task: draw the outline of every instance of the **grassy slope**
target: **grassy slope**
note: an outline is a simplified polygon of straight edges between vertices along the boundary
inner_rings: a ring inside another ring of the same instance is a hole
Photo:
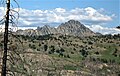
[[[62,69],[63,70],[78,70],[86,72],[91,74],[93,73],[97,74],[101,75],[102,73],[109,74],[112,72],[114,73],[112,74],[116,74],[120,71],[120,67],[116,67],[120,65],[120,37],[109,36],[94,37],[90,37],[82,38],[70,36],[56,35],[48,35],[44,36],[36,36],[32,37],[26,36],[18,36],[19,39],[22,40],[23,44],[23,48],[28,52],[26,53],[24,53],[24,57],[22,57],[26,60],[24,62],[26,65],[18,63],[18,64],[22,65],[20,67],[26,66],[27,68],[29,65],[29,69],[32,68],[36,68],[39,66],[51,68],[57,68],[58,70]],[[12,39],[14,44],[18,42],[17,39],[16,39]],[[94,70],[101,71],[102,72],[97,72],[95,73]],[[99,65],[103,66],[101,70],[99,67]],[[1,41],[1,46],[0,46],[2,49],[2,38]],[[45,44],[47,47],[46,51],[45,49]],[[103,65],[104,64],[108,65],[107,66],[107,67]],[[28,71],[31,73],[32,71],[33,70]],[[115,67],[114,64],[117,64]],[[106,71],[109,70],[110,70],[110,72]],[[117,69],[118,71],[114,70]],[[14,40],[15,40],[17,41],[15,42]],[[36,65],[36,66],[34,65],[35,63]],[[18,46],[20,45],[19,43]],[[62,51],[61,49],[62,47]],[[117,52],[116,50],[117,48]],[[91,70],[92,68],[93,70]],[[31,50],[28,50],[29,49]],[[109,68],[111,69],[108,69]]]

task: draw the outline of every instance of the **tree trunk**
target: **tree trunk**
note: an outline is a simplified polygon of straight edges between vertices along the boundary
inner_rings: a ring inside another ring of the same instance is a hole
[[[6,14],[5,18],[6,18],[5,22],[5,26],[4,39],[4,51],[3,55],[2,68],[1,76],[6,76],[7,72],[6,74],[6,70],[7,58],[7,50],[8,36],[8,30],[9,22],[9,18],[10,4],[10,0],[7,0],[7,7]]]

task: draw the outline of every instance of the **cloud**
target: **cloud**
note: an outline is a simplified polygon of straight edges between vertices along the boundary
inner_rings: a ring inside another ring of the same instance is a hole
[[[19,26],[40,26],[35,24],[39,24],[42,25],[40,24],[53,23],[60,23],[65,22],[71,19],[73,19],[89,23],[94,23],[92,24],[99,23],[104,23],[110,21],[112,21],[113,18],[112,17],[116,16],[113,14],[110,15],[104,14],[101,12],[100,11],[105,9],[99,9],[97,10],[91,7],[86,7],[88,8],[76,8],[69,10],[67,10],[63,8],[57,8],[50,10],[30,10],[19,8],[20,9],[19,13],[20,15],[19,22]],[[0,13],[0,17],[1,19],[4,13],[4,8],[2,7],[0,7],[0,11],[3,13]],[[16,7],[15,10],[18,10]]]
[[[3,10],[6,10],[2,7],[0,7],[0,21],[2,19],[5,13],[5,11]]]
[[[99,9],[97,10],[91,7],[86,7],[88,8],[76,8],[69,10],[63,9],[65,8],[57,8],[50,10],[29,10],[20,8],[19,14],[20,14],[19,22],[19,26],[38,26],[43,24],[56,23],[60,23],[65,22],[71,19],[77,20],[87,23],[91,23],[95,24],[102,23],[100,24],[105,23],[111,21],[112,21],[114,14],[109,15],[101,13],[101,12],[98,11],[102,9]],[[38,24],[40,25],[35,25]]]
[[[72,19],[84,22],[85,23],[92,24],[92,26],[88,26],[90,29],[96,32],[97,32],[101,31],[99,32],[104,34],[113,33],[111,34],[116,33],[120,33],[120,31],[114,28],[109,28],[100,26],[100,24],[103,24],[113,20],[115,16],[115,14],[111,14],[111,16],[109,13],[109,15],[103,12],[104,11],[106,10],[102,8],[98,9],[97,9],[90,7],[86,7],[88,8],[76,8],[68,10],[63,8],[57,8],[49,10],[29,10],[21,8],[18,9],[20,9],[19,13],[20,17],[19,15],[18,26],[21,27],[32,27],[43,26],[45,24],[54,24],[52,25],[56,24],[58,25],[60,23],[65,22],[71,19]],[[0,7],[0,19],[2,19],[5,13],[5,11],[3,7]],[[14,10],[18,10],[16,7]]]
[[[84,25],[93,31],[96,32],[98,32],[104,35],[107,34],[120,34],[120,30],[116,28],[112,28],[104,27],[100,25],[94,25],[88,26],[90,25]]]

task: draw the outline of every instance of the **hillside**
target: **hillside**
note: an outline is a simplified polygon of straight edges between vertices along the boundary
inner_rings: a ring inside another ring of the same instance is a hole
[[[97,76],[107,76],[105,75],[114,76],[119,76],[120,74],[120,37],[119,33],[118,35],[111,36],[113,35],[105,35],[89,37],[84,37],[84,38],[66,35],[56,34],[48,34],[50,35],[34,36],[17,35],[14,37],[11,36],[9,40],[9,55],[12,55],[12,59],[8,57],[11,61],[12,62],[11,64],[8,60],[8,68],[13,72],[15,72],[15,76]],[[3,47],[3,39],[1,34],[0,39],[0,52],[2,51]]]

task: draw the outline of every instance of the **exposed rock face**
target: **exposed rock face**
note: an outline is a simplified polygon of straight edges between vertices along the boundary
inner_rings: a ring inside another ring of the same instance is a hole
[[[49,26],[50,25],[46,25],[42,27],[38,27],[37,30],[40,34],[40,35],[53,34],[57,33],[57,29]]]
[[[60,33],[63,34],[77,36],[88,36],[95,35],[94,32],[93,32],[88,28],[86,27],[78,21],[73,20],[69,20],[68,22],[63,23],[57,28]]]
[[[42,26],[44,27],[39,27],[35,30],[31,29],[23,30],[19,30],[18,29],[17,34],[26,35],[40,35],[55,34],[59,34],[57,33],[65,35],[82,36],[80,37],[85,36],[92,36],[96,34],[88,28],[86,27],[78,21],[73,20],[69,20],[68,22],[63,23],[56,28],[52,27],[51,27],[48,25]]]

